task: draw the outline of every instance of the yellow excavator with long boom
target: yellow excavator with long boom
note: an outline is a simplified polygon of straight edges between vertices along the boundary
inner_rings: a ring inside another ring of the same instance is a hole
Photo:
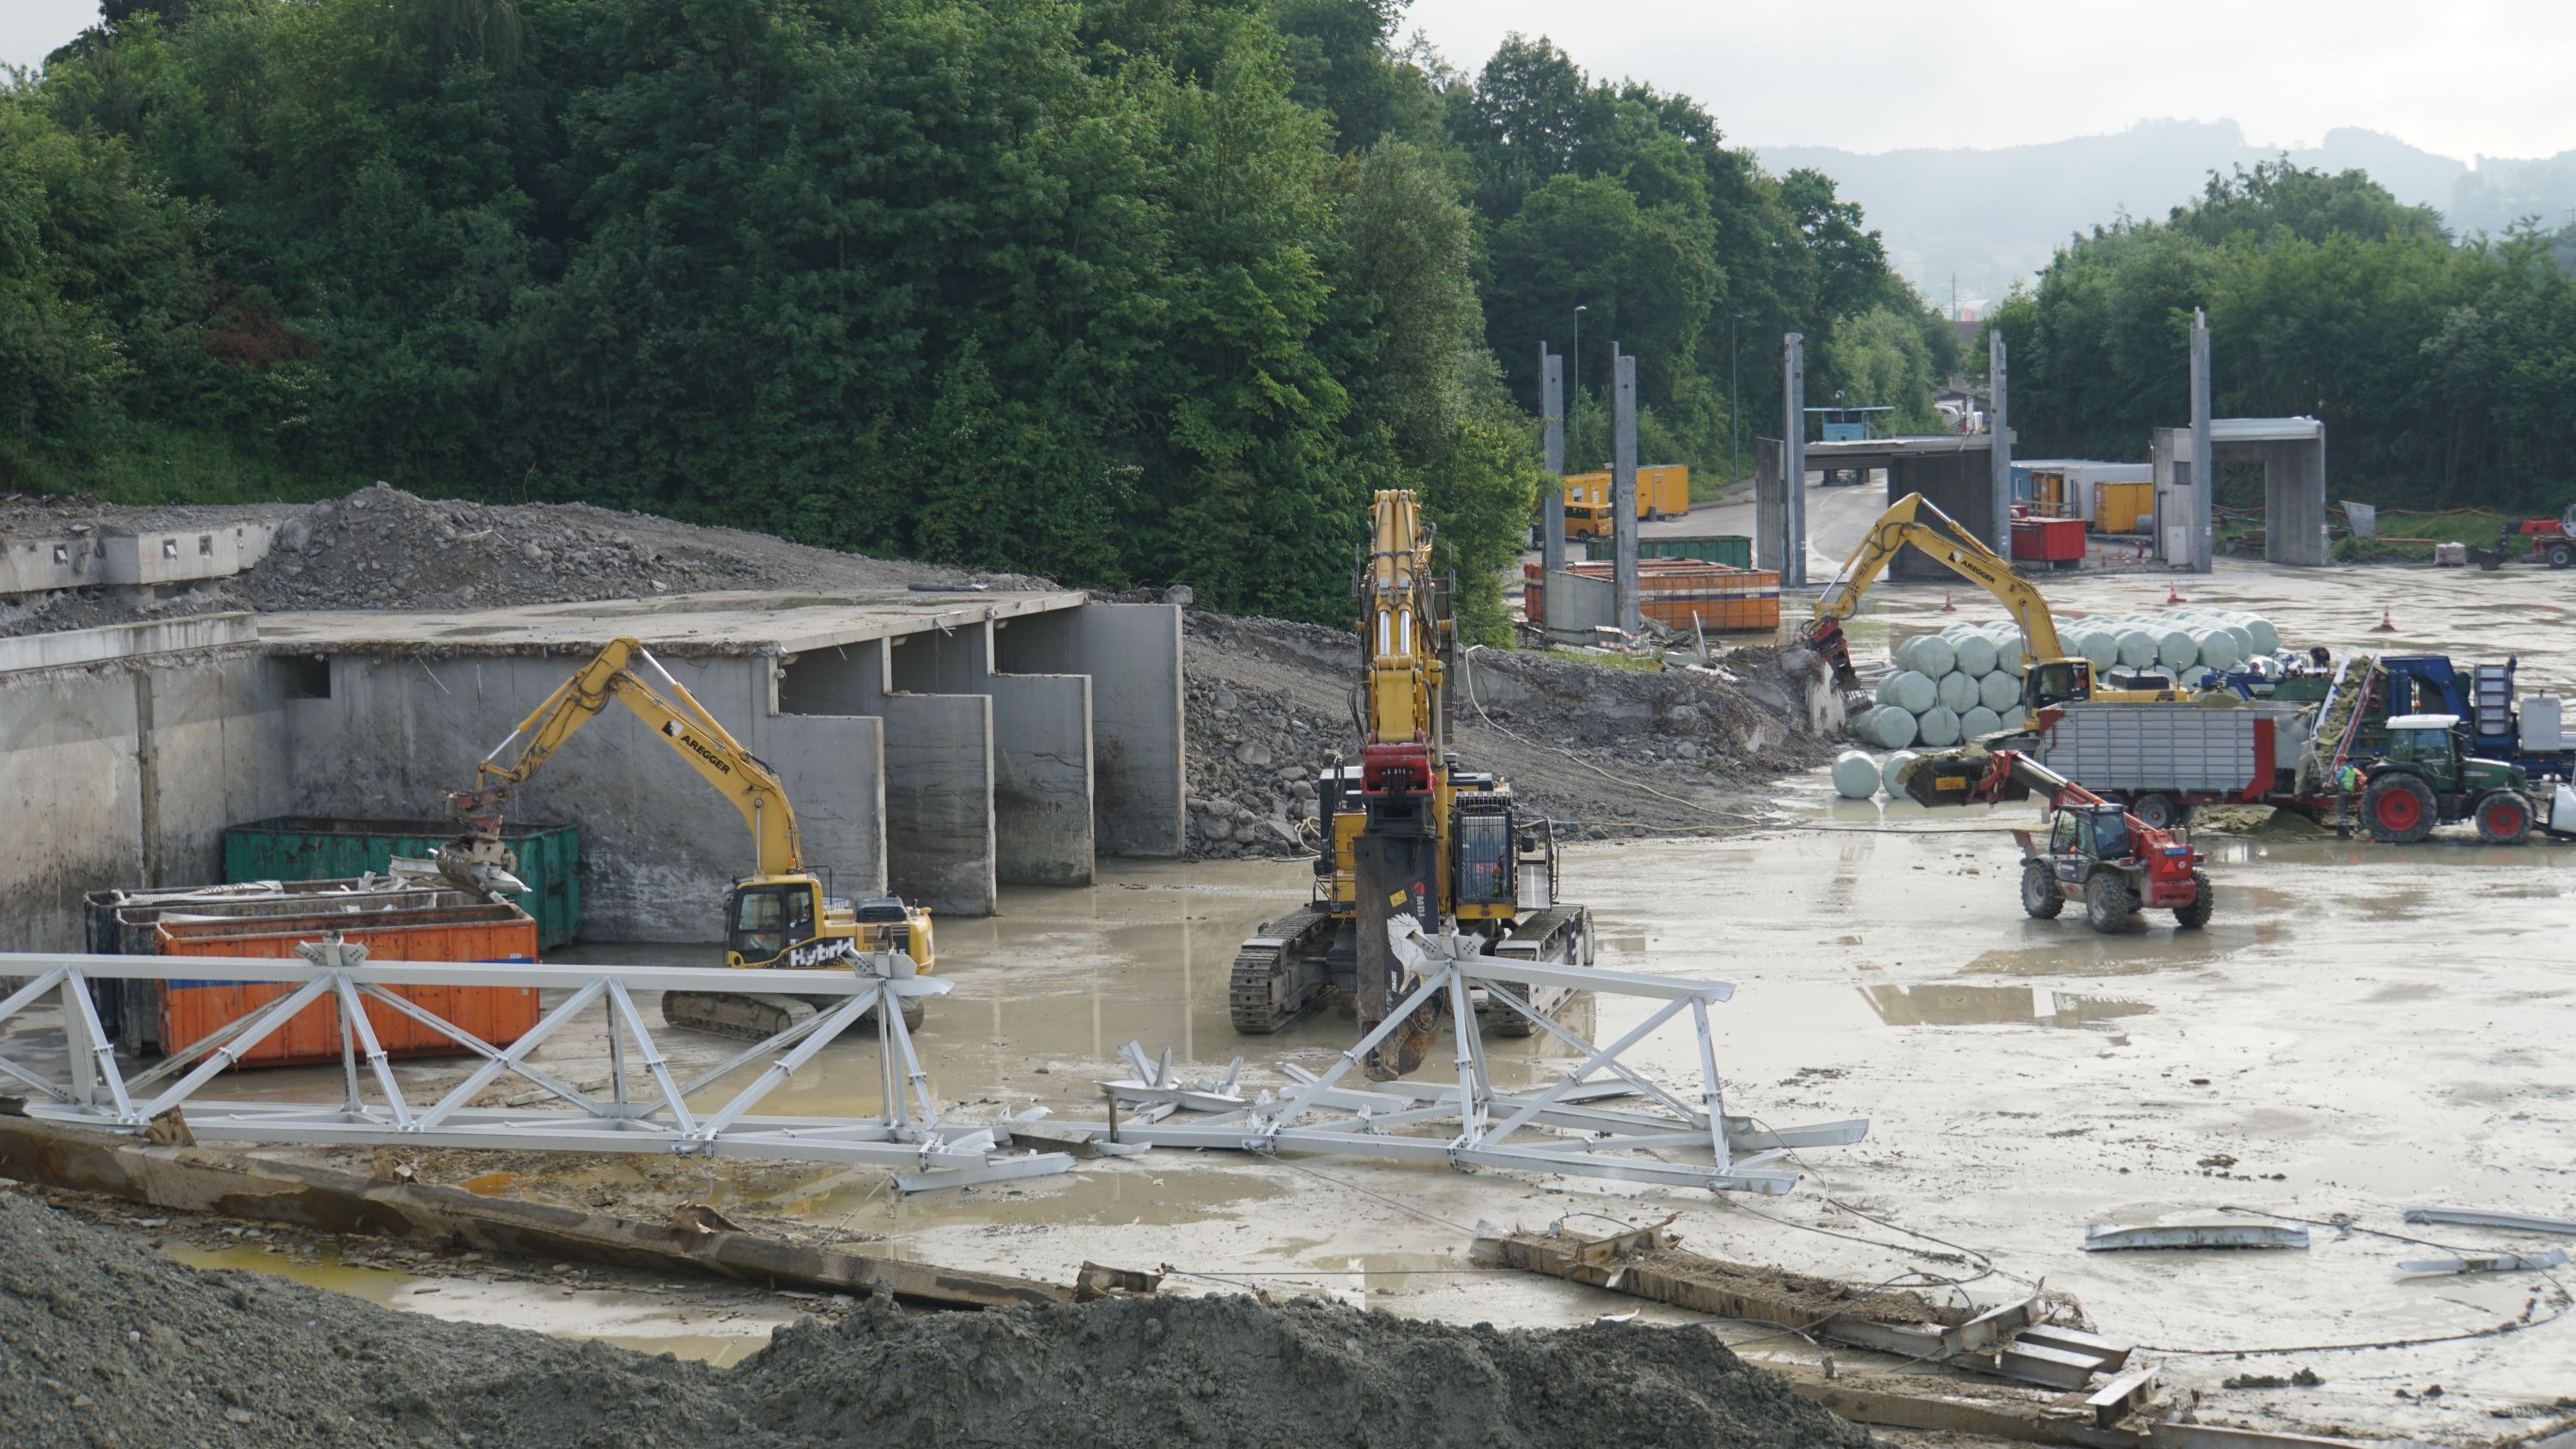
[[[1363,1034],[1377,1025],[1413,985],[1389,938],[1390,921],[1411,914],[1428,935],[1448,930],[1479,939],[1483,954],[1554,964],[1592,964],[1593,938],[1589,908],[1557,902],[1558,852],[1552,822],[1524,814],[1505,780],[1460,768],[1449,747],[1449,690],[1458,665],[1449,586],[1433,574],[1433,531],[1411,490],[1376,493],[1369,539],[1357,571],[1359,673],[1351,703],[1360,756],[1355,766],[1334,755],[1317,777],[1323,840],[1314,899],[1246,940],[1234,962],[1230,982],[1231,1019],[1243,1033],[1270,1034],[1337,989],[1352,997]],[[1363,1064],[1370,1077],[1389,1081],[1416,1068],[1439,1031],[1446,1004],[1435,998]],[[1478,1007],[1487,1032],[1525,1037],[1536,1029],[1529,1016],[1488,1000]],[[1568,993],[1546,999],[1517,998],[1531,1010],[1553,1014]]]
[[[794,811],[776,772],[743,745],[633,638],[616,639],[553,692],[478,766],[476,789],[450,794],[449,805],[468,822],[465,834],[440,852],[440,866],[450,875],[469,876],[487,865],[514,872],[517,863],[499,835],[501,802],[615,699],[636,713],[657,736],[733,804],[750,828],[755,847],[753,872],[734,881],[725,903],[725,965],[730,968],[847,969],[862,956],[899,952],[921,971],[934,966],[930,914],[889,896],[853,904],[830,896],[804,862]],[[671,1025],[760,1041],[796,1025],[841,998],[762,994],[665,992],[662,1012]],[[923,997],[905,997],[901,1008],[907,1029],[919,1026]],[[651,670],[663,690],[635,670],[638,661]]]
[[[1888,506],[1819,597],[1804,642],[1827,660],[1839,687],[1850,689],[1858,683],[1842,623],[1858,611],[1862,597],[1900,551],[1909,545],[1986,590],[2002,603],[2023,634],[2026,666],[2021,704],[2030,712],[2069,701],[2176,702],[2189,697],[2183,690],[2097,690],[2090,660],[2065,653],[2046,599],[2012,565],[1919,493],[1911,493]]]

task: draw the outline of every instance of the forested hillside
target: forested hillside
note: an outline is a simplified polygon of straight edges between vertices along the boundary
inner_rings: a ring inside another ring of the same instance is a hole
[[[2425,508],[2477,502],[2558,510],[2566,503],[2576,452],[2576,284],[2551,261],[2549,240],[2527,231],[2455,245],[2431,209],[2402,205],[2360,171],[2328,174],[2277,162],[2209,181],[2202,197],[2162,220],[2099,228],[2059,252],[2034,289],[2011,298],[1997,317],[2012,348],[2011,415],[2023,455],[2143,458],[2149,428],[2188,422],[2188,332],[2192,307],[2206,305],[2212,334],[2213,403],[2218,416],[2317,415],[2329,425],[2329,470],[2339,496]]]
[[[1606,450],[1610,343],[1640,354],[1649,457],[1726,470],[1730,336],[1743,342],[1743,437],[1776,431],[1778,334],[1810,333],[1820,398],[1839,380],[1919,414],[1956,344],[1886,267],[1878,239],[1821,175],[1767,176],[1689,99],[1593,79],[1546,43],[1513,40],[1473,75],[1400,43],[1400,0],[108,0],[102,24],[0,95],[0,459],[7,485],[177,499],[333,491],[378,477],[422,492],[505,500],[575,499],[773,531],[800,540],[1117,586],[1187,581],[1211,605],[1330,621],[1346,615],[1350,551],[1371,489],[1421,488],[1462,572],[1471,627],[1498,630],[1500,577],[1537,482],[1535,347],[1586,304],[1584,457]]]

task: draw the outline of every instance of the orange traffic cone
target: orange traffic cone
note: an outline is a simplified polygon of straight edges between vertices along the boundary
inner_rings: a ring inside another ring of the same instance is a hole
[[[1939,612],[1952,613],[1957,611],[1951,597],[1950,591],[1945,590],[1944,602]]]
[[[2169,583],[2168,597],[2164,602],[2170,606],[2189,602],[2179,594],[2178,585]]]
[[[2392,622],[2388,610],[2384,607],[2382,620],[2372,628],[2372,632],[2395,632],[2395,627]]]

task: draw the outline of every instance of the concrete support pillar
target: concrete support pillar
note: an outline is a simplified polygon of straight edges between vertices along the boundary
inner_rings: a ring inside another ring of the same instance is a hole
[[[1636,357],[1617,350],[1614,342],[1614,470],[1611,502],[1615,555],[1614,571],[1620,629],[1632,635],[1643,631],[1638,591],[1638,544],[1636,398]]]
[[[2211,392],[2209,335],[2203,310],[2196,307],[2190,337],[2191,478],[2193,508],[2190,567],[2197,572],[2210,573],[2214,566],[2214,497],[2216,480],[2211,435]]]
[[[1991,401],[1990,418],[1992,446],[1990,456],[1991,509],[1989,518],[1990,542],[1998,554],[2010,558],[2011,478],[2011,436],[2008,406],[2008,365],[2007,344],[1999,327],[1988,328]]]
[[[1784,430],[1781,483],[1783,535],[1779,555],[1780,584],[1785,588],[1803,588],[1806,584],[1807,533],[1805,524],[1804,371],[1802,334],[1792,332],[1784,334]]]
[[[1755,509],[1755,563],[1757,567],[1781,572],[1784,582],[1787,576],[1784,550],[1787,536],[1784,490],[1781,485],[1784,446],[1779,440],[1756,437]]]
[[[1545,574],[1562,573],[1565,561],[1563,477],[1565,470],[1565,433],[1563,375],[1563,358],[1550,352],[1543,342],[1540,346],[1546,482],[1546,493],[1541,501],[1540,542]]]
[[[1077,609],[1020,616],[995,637],[997,666],[1013,674],[1083,674],[1091,678],[1093,765],[1094,839],[1099,854],[1177,858],[1185,847],[1181,617],[1178,605],[1092,603]]]

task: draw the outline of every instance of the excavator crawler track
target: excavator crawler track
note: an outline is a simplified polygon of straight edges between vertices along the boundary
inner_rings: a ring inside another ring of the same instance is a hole
[[[665,992],[661,1008],[667,1025],[752,1042],[762,1041],[812,1018],[841,999],[832,997],[806,997],[778,994]],[[903,1004],[903,1019],[907,1030],[918,1030],[924,1015],[921,1001],[912,998]],[[859,1025],[869,1025],[865,1017]]]
[[[1264,926],[1258,934],[1244,943],[1233,962],[1229,982],[1229,1006],[1233,1024],[1240,1033],[1258,1035],[1274,1033],[1301,1014],[1321,994],[1319,976],[1308,964],[1326,946],[1334,924],[1328,911],[1310,904]]]

